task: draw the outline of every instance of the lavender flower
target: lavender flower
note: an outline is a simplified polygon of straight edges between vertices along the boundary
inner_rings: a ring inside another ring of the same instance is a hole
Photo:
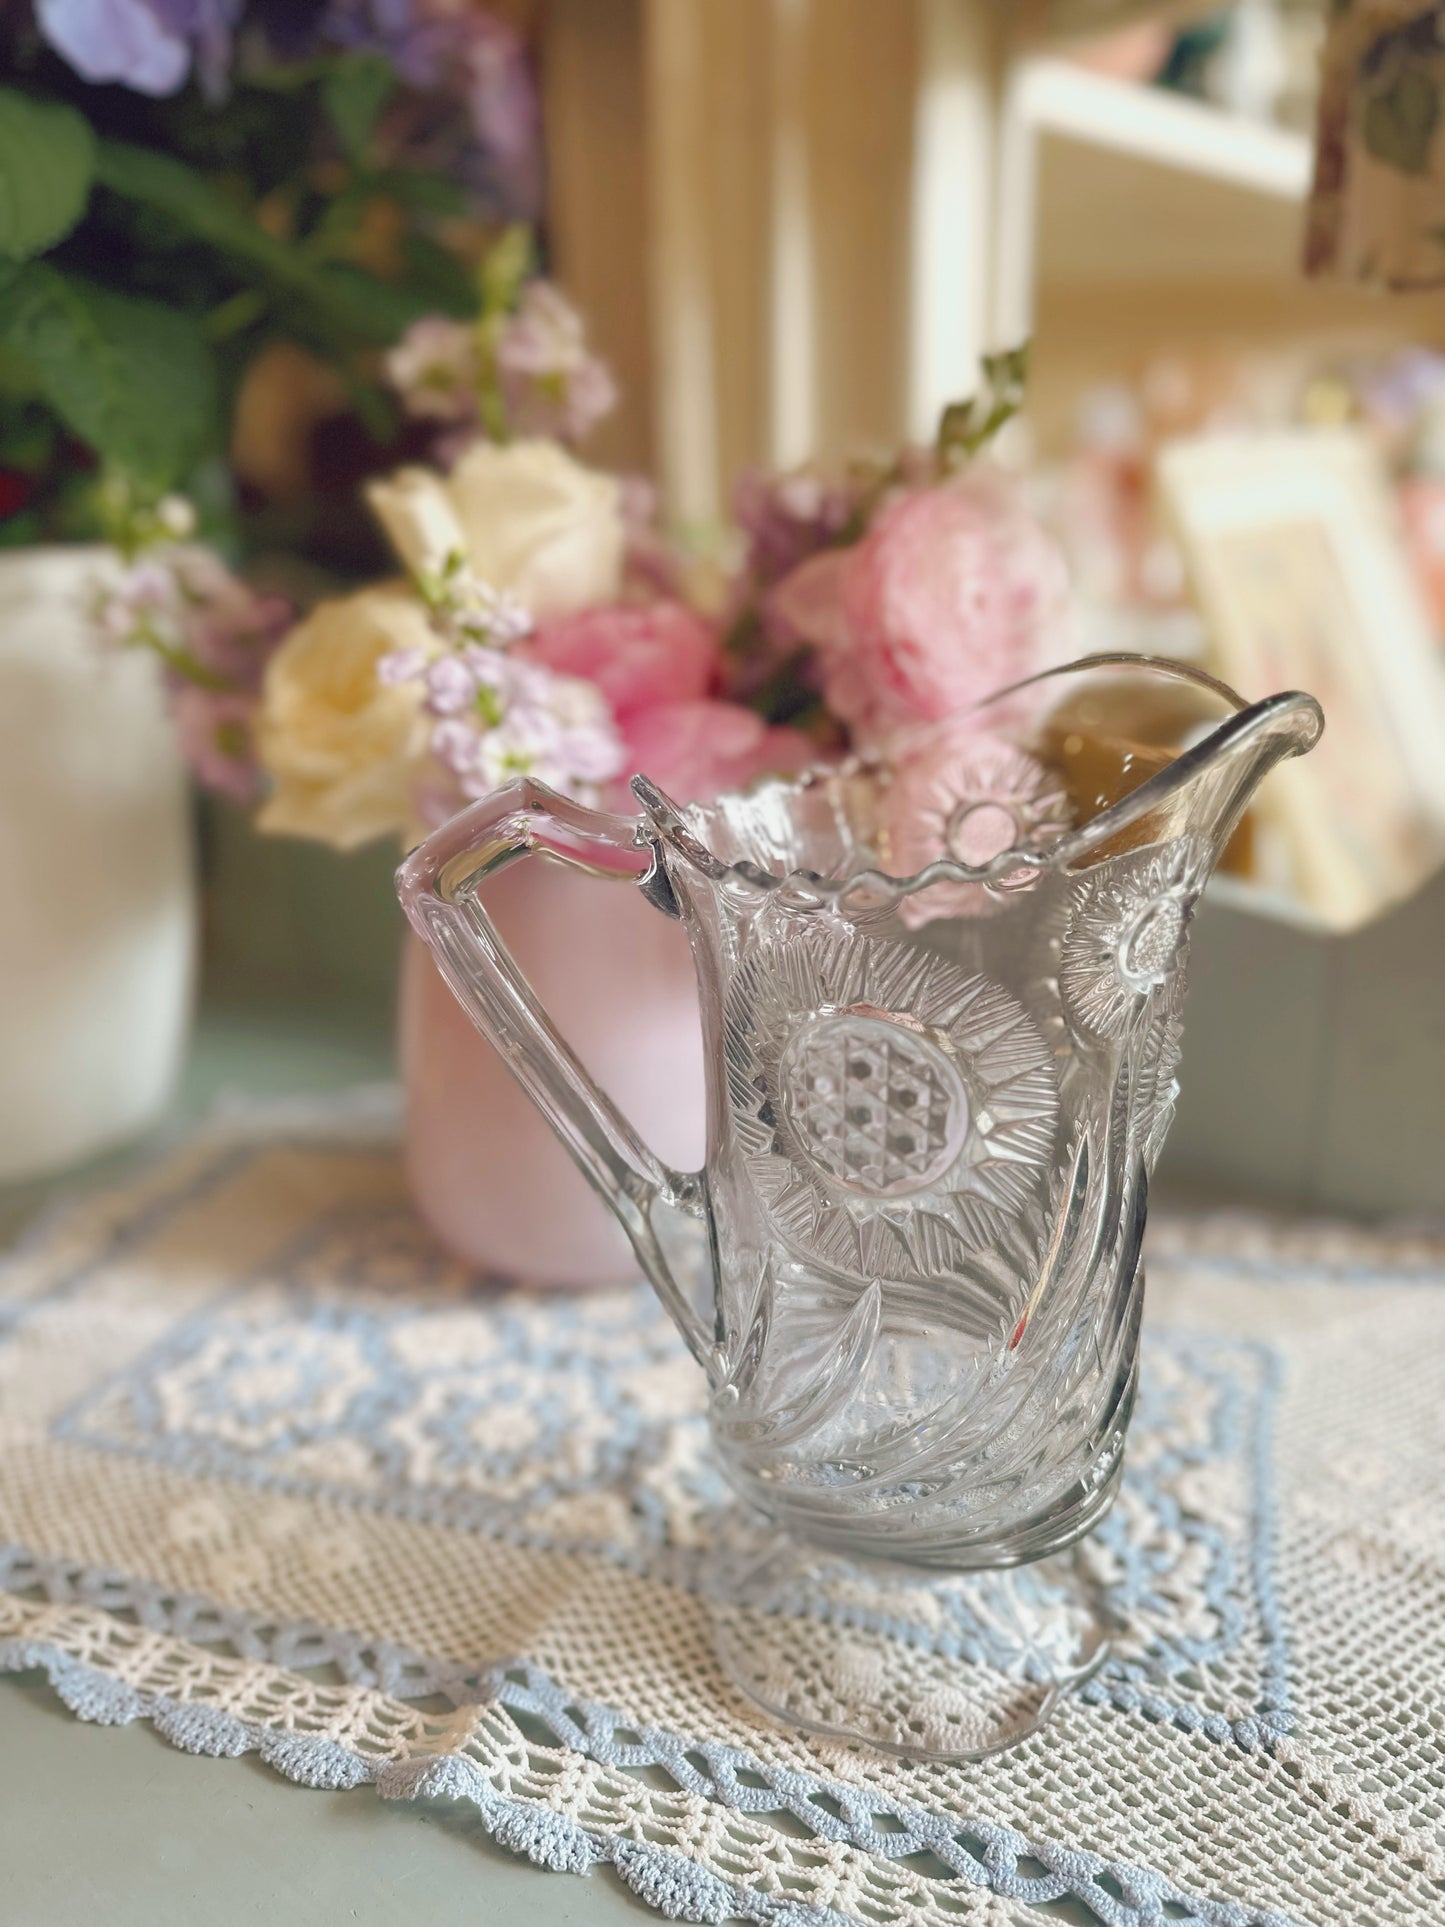
[[[256,800],[260,780],[251,735],[265,665],[285,634],[294,612],[285,598],[257,593],[233,574],[212,550],[168,543],[153,538],[135,560],[98,588],[91,610],[97,637],[109,647],[148,647],[164,664],[171,711],[182,751],[201,785],[245,804]],[[161,505],[167,511],[152,518],[157,529],[186,522],[174,505]]]
[[[437,314],[414,321],[385,359],[385,369],[408,414],[459,428],[477,429],[484,415],[482,385],[493,381],[485,417],[491,425],[499,404],[506,431],[513,436],[549,438],[576,444],[616,405],[617,387],[609,368],[589,350],[583,317],[552,283],[538,278],[525,285],[515,311],[499,320],[487,369],[477,328]],[[495,324],[483,322],[484,334]]]
[[[425,708],[440,718],[428,739],[432,756],[454,776],[463,797],[478,799],[518,775],[530,774],[565,794],[585,793],[621,772],[625,759],[608,707],[594,685],[507,658],[501,651],[477,651],[432,662],[423,676]]]
[[[777,477],[758,470],[745,471],[736,484],[733,500],[734,519],[747,540],[747,568],[759,590],[773,586],[805,560],[838,542],[858,507],[855,491],[827,480],[809,469],[803,469]]]
[[[542,211],[541,131],[537,89],[528,54],[518,35],[504,23],[479,12],[465,15],[469,31],[461,65],[465,79],[464,90],[472,125],[481,154],[487,158],[480,187],[493,189],[502,203],[524,218],[536,218]]]
[[[91,613],[99,640],[117,647],[159,638],[169,645],[181,645],[179,605],[174,576],[161,562],[146,558],[130,566],[113,582],[107,581],[97,590]]]
[[[321,20],[318,37],[341,48],[382,54],[409,86],[425,89],[440,87],[459,50],[461,19],[413,0],[331,0]]]
[[[204,670],[233,689],[253,693],[259,690],[265,665],[294,620],[294,609],[285,597],[259,593],[232,573],[212,551],[197,547],[178,551],[170,561],[181,603],[181,620],[186,648]]]
[[[554,284],[540,279],[527,283],[517,309],[501,332],[495,354],[509,426],[519,436],[552,437],[576,444],[616,405],[617,391],[610,369],[588,349],[583,318]]]
[[[232,50],[232,36],[245,0],[149,0],[150,5],[169,31],[182,37],[192,47],[196,73],[207,97],[215,101],[226,92]]]
[[[170,30],[147,0],[36,0],[36,22],[45,41],[85,80],[97,84],[118,83],[152,97],[166,97],[181,88],[190,70],[191,50],[184,37]]]
[[[464,110],[470,137],[460,153],[451,142],[445,155],[438,150],[435,114],[426,103],[405,103],[395,125],[433,165],[474,189],[481,199],[529,220],[541,211],[540,121],[535,83],[524,43],[509,25],[457,0],[328,0],[316,33],[322,44],[383,54],[412,91],[445,97]]]
[[[257,702],[251,693],[206,689],[189,683],[172,692],[171,714],[181,752],[201,786],[242,806],[250,806],[259,799],[262,778],[252,741]]]
[[[426,691],[426,705],[433,713],[444,716],[464,711],[475,706],[480,691],[480,681],[473,668],[458,655],[448,655],[428,664],[422,676]]]
[[[475,326],[439,315],[427,315],[412,323],[383,360],[387,378],[400,396],[406,412],[414,417],[452,424],[476,423],[477,415],[477,391],[480,376]]]
[[[505,649],[531,634],[534,626],[531,613],[515,596],[479,581],[458,553],[451,554],[439,576],[423,575],[419,583],[438,634],[454,647],[465,649],[478,645],[488,649]]]
[[[474,580],[460,567],[423,586],[442,653],[410,648],[383,656],[376,665],[377,678],[386,685],[419,682],[423,709],[437,719],[427,742],[432,759],[452,780],[452,787],[428,784],[416,804],[422,815],[440,820],[462,799],[477,799],[520,774],[531,774],[563,793],[586,796],[623,770],[625,758],[609,704],[594,685],[507,653],[532,628],[529,616],[511,599]]]

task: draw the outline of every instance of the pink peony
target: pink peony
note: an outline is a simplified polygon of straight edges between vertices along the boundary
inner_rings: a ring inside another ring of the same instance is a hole
[[[727,790],[738,789],[769,773],[792,773],[816,758],[813,744],[797,730],[769,725],[755,711],[719,699],[662,703],[636,712],[621,725],[631,771],[644,773],[677,802],[703,801]]]
[[[905,493],[883,509],[859,544],[815,556],[788,575],[769,598],[769,617],[819,653],[828,705],[861,738],[878,738],[903,725],[942,719],[1063,658],[1067,631],[1067,578],[1062,555],[1002,475],[976,469],[955,482]]]
[[[677,601],[659,601],[650,603],[605,605],[542,621],[526,649],[531,658],[558,673],[584,679],[596,685],[620,721],[657,704],[693,703],[706,696],[714,678],[719,646],[712,631],[702,619]]]

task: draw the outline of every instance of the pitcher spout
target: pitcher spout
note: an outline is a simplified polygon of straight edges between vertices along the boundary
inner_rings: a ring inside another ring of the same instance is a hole
[[[1181,748],[1167,765],[1062,841],[1053,854],[1056,861],[1068,867],[1107,851],[1188,836],[1209,851],[1211,868],[1219,860],[1238,827],[1259,784],[1282,761],[1308,752],[1318,741],[1324,726],[1323,713],[1314,697],[1298,691],[1281,693],[1246,706]]]

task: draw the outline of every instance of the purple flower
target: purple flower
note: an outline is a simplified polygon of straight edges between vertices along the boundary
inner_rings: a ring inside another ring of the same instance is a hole
[[[321,39],[350,50],[384,54],[404,81],[416,88],[436,88],[444,83],[457,37],[447,17],[432,17],[432,10],[411,0],[330,0],[319,29]]]
[[[385,374],[411,416],[453,424],[475,424],[479,375],[475,326],[440,315],[426,315],[413,322],[384,358]]]
[[[430,752],[445,768],[458,775],[466,774],[474,768],[480,747],[480,737],[477,731],[467,723],[453,720],[440,723],[432,730],[429,740]]]
[[[374,666],[378,682],[387,687],[396,687],[423,677],[430,657],[422,648],[411,648],[387,653],[379,658]]]
[[[527,283],[517,308],[501,332],[496,357],[507,409],[508,424],[514,435],[578,441],[617,404],[616,384],[606,364],[589,352],[582,316],[552,283],[539,279]]]
[[[467,102],[475,135],[483,150],[491,157],[503,199],[522,216],[540,214],[542,196],[540,119],[536,86],[526,49],[517,34],[502,22],[480,14],[466,16],[469,35],[464,54]]]
[[[626,759],[608,705],[593,684],[506,657],[500,651],[469,650],[470,665],[453,656],[429,665],[427,709],[443,716],[428,736],[431,756],[454,777],[464,797],[481,798],[516,775],[528,772],[566,795],[588,790],[620,773]],[[495,698],[490,715],[462,694],[463,683],[472,696],[487,687]],[[446,662],[452,672],[443,683],[436,673]]]
[[[196,72],[203,90],[213,101],[225,94],[232,51],[232,33],[241,13],[244,0],[147,0],[168,31],[183,38],[193,49]]]
[[[320,44],[384,55],[412,94],[396,102],[387,124],[412,162],[456,179],[494,210],[529,219],[540,213],[542,194],[541,145],[536,87],[525,45],[511,27],[456,0],[329,0],[316,30]]]
[[[776,477],[754,470],[743,473],[736,486],[733,501],[734,518],[748,540],[748,569],[759,588],[770,588],[805,560],[837,542],[857,507],[855,493],[806,469]]]
[[[142,0],[37,0],[36,19],[43,38],[84,79],[93,83],[119,83],[154,98],[174,94],[183,84],[190,69],[191,51],[186,40],[166,27],[156,9]]]
[[[260,788],[260,774],[255,755],[252,726],[258,698],[248,693],[206,689],[187,683],[172,691],[171,713],[181,751],[200,785],[243,806],[256,802]]]
[[[105,580],[98,590],[92,610],[98,636],[106,643],[119,647],[157,635],[168,643],[178,641],[179,607],[175,579],[172,572],[156,561],[140,560],[121,573],[115,580]]]
[[[240,12],[241,0],[37,0],[36,20],[44,39],[84,79],[97,84],[116,83],[155,98],[176,93],[190,75],[193,58],[203,85],[212,96],[223,89],[230,56],[232,29]]]
[[[171,550],[164,561],[149,564],[150,569],[163,568],[171,574],[180,638],[185,649],[203,669],[236,689],[258,690],[265,664],[294,620],[295,610],[285,597],[257,592],[232,572],[215,552],[198,545]]]
[[[477,678],[458,656],[444,656],[429,664],[425,672],[426,707],[437,715],[454,715],[471,707],[477,693]]]

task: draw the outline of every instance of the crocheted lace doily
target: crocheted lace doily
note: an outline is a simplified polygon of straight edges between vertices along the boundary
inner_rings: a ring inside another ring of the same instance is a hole
[[[721,1680],[696,1583],[717,1491],[700,1416],[700,1376],[642,1288],[563,1299],[487,1290],[439,1254],[409,1213],[388,1129],[339,1110],[328,1118],[232,1119],[37,1231],[0,1274],[0,1669],[43,1669],[78,1715],[111,1723],[145,1717],[174,1744],[208,1755],[255,1751],[296,1783],[472,1801],[499,1840],[550,1867],[580,1874],[603,1860],[662,1912],[692,1920],[917,1927],[1058,1922],[1060,1901],[1108,1926],[1440,1923],[1445,1917],[1445,1256],[1439,1244],[1216,1220],[1154,1226],[1142,1389],[1123,1494],[1089,1554],[1127,1631],[1104,1671],[1039,1736],[981,1765],[913,1764],[767,1727]],[[946,1654],[961,1635],[945,1613],[911,1633]],[[864,1621],[846,1632],[859,1666],[882,1634]]]

